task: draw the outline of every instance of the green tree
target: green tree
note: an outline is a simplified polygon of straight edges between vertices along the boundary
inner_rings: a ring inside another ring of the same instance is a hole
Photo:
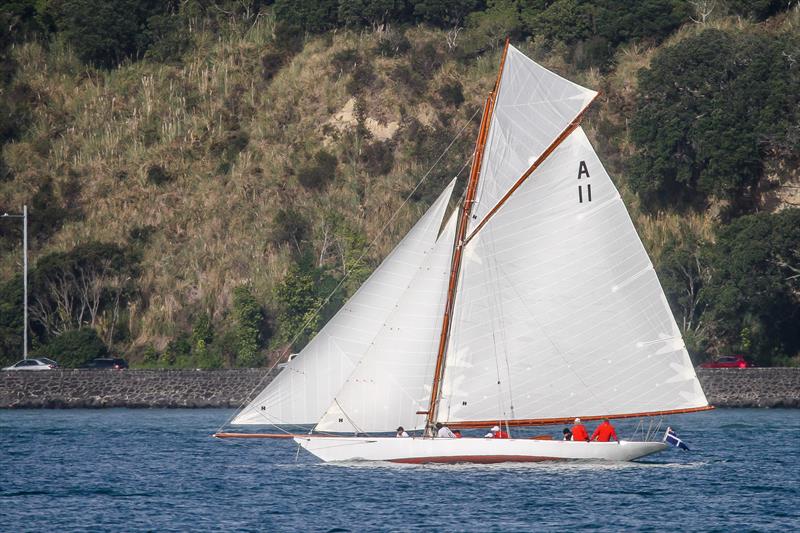
[[[447,28],[450,27],[463,25],[467,15],[479,6],[481,2],[477,0],[411,0],[414,16],[420,20],[434,25]]]
[[[78,246],[67,252],[55,252],[44,256],[38,260],[30,276],[31,286],[30,313],[34,326],[38,326],[45,336],[55,336],[69,330],[77,330],[87,326],[100,329],[107,344],[112,342],[120,312],[136,293],[135,280],[139,273],[139,254],[112,243],[89,242]]]
[[[51,4],[58,30],[73,47],[81,60],[99,67],[112,68],[125,59],[142,57],[155,38],[164,37],[165,21],[157,16],[175,9],[174,2],[160,2],[156,0],[67,0]],[[152,20],[154,27],[148,31],[147,20]]]
[[[754,356],[760,364],[767,365],[778,359],[797,355],[800,351],[800,240],[800,209],[789,209],[775,214],[762,213],[740,217],[718,231],[717,242],[712,252],[711,263],[713,273],[706,292],[716,334],[728,349],[747,350],[745,355]]]
[[[710,197],[729,201],[731,215],[754,208],[766,156],[791,159],[800,153],[800,138],[796,134],[796,125],[800,120],[800,70],[793,67],[786,53],[800,46],[800,37],[787,34],[777,36],[764,33],[732,33],[711,29],[662,50],[654,57],[650,68],[639,72],[639,106],[631,122],[631,136],[638,149],[630,164],[630,184],[648,207],[656,208],[671,204],[703,206]]]
[[[22,275],[19,274],[0,284],[0,365],[6,366],[15,362],[23,355],[23,329],[24,325],[23,316],[23,284]]]
[[[408,8],[405,0],[339,0],[338,11],[338,17],[339,23],[349,26],[368,26],[377,27],[389,22],[399,22],[403,20]]]
[[[46,357],[56,360],[63,368],[74,368],[86,363],[95,358],[108,356],[108,349],[95,330],[91,328],[81,328],[81,329],[66,331],[54,338],[47,344],[38,348],[32,353],[32,357]]]
[[[276,17],[279,22],[289,27],[313,33],[319,33],[334,28],[337,22],[338,0],[306,0],[299,2],[292,0],[276,0],[274,7]]]
[[[318,320],[316,313],[322,301],[317,292],[313,273],[307,268],[303,268],[299,265],[295,265],[288,271],[281,284],[276,287],[275,294],[278,306],[278,330],[277,341],[282,344],[290,343],[297,337],[293,346],[294,350],[301,348],[317,330]]]
[[[235,288],[233,305],[236,325],[235,330],[237,357],[238,366],[253,367],[259,366],[264,362],[260,349],[262,345],[261,326],[264,319],[263,311],[248,288],[243,286]]]

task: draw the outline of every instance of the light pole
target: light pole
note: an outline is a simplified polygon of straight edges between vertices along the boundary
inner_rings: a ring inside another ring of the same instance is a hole
[[[23,208],[23,215],[16,215],[5,213],[1,216],[4,218],[23,218],[23,264],[24,268],[23,272],[24,294],[24,300],[23,304],[24,312],[23,349],[23,358],[27,360],[28,348],[28,308],[27,273],[28,269],[27,246],[27,204]]]

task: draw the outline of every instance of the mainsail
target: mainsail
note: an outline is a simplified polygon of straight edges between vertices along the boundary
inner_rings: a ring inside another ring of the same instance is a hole
[[[366,352],[420,267],[435,244],[455,182],[453,179],[425,214],[344,306],[266,388],[232,420],[232,424],[313,425],[320,419],[347,378]]]
[[[581,416],[619,415],[698,408],[708,405],[678,329],[650,261],[620,197],[581,128],[577,129],[550,155],[466,245],[447,352],[439,419],[451,422],[482,421],[536,421]]]

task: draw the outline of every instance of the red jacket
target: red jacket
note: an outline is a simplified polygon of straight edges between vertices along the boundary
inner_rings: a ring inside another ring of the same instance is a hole
[[[607,442],[613,439],[613,440],[618,441],[618,439],[614,427],[608,422],[602,422],[597,428],[591,436],[591,440],[596,440],[600,442]]]
[[[587,441],[589,438],[587,430],[583,424],[575,424],[572,428],[572,435],[573,433],[572,441]]]
[[[492,438],[505,439],[510,439],[509,434],[505,431],[501,430],[497,432],[494,432],[494,434]]]

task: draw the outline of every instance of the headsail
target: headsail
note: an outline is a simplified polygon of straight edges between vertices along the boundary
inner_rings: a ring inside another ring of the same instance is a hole
[[[392,431],[400,424],[408,430],[424,428],[425,416],[415,413],[427,409],[439,338],[441,310],[446,299],[451,255],[456,228],[457,212],[453,212],[434,249],[419,269],[367,352],[336,396],[335,400],[315,428],[320,431],[346,432],[357,431],[375,432]]]
[[[581,114],[596,96],[596,92],[564,79],[534,62],[513,46],[509,45],[499,83],[499,91],[495,100],[482,165],[476,200],[467,233],[472,231],[496,205],[517,180],[528,170],[547,149]]]
[[[466,245],[449,340],[438,419],[450,421],[537,420],[595,415],[599,416],[699,408],[708,406],[682,339],[650,261],[620,197],[581,128],[577,129],[549,156]]]
[[[269,385],[233,419],[232,424],[257,424],[312,425],[320,419],[379,331],[431,250],[435,245],[444,214],[455,183],[455,178],[406,236],[343,307]]]

